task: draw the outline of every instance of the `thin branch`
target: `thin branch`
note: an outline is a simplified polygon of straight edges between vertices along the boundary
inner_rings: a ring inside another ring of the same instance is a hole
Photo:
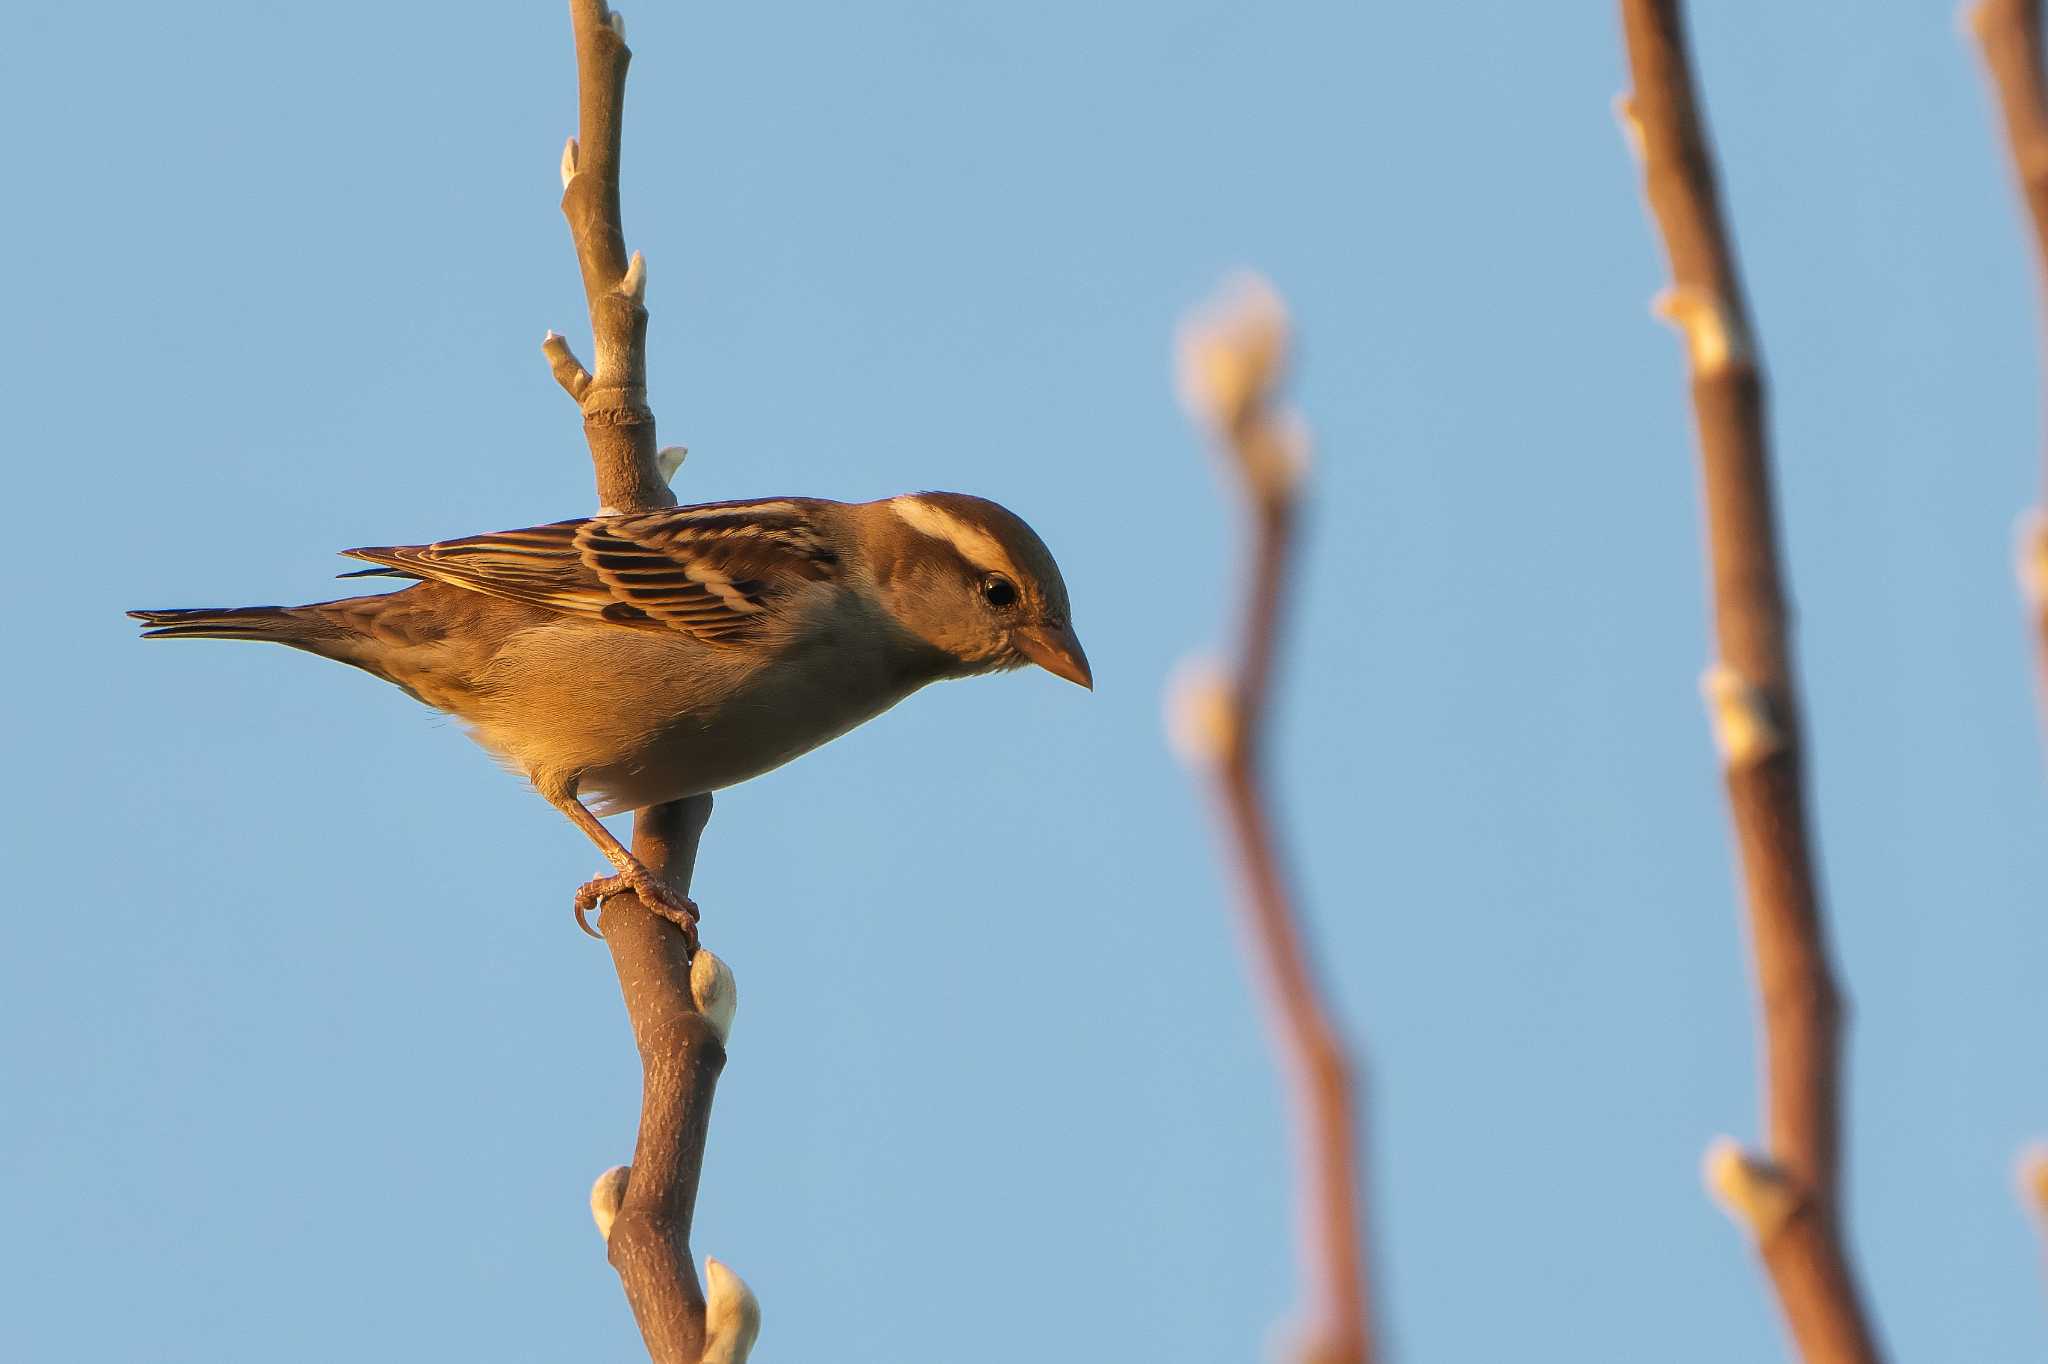
[[[716,1080],[723,1066],[734,998],[732,976],[708,950],[692,954],[682,931],[628,894],[607,899],[602,923],[643,1064],[642,1112],[633,1164],[601,1176],[592,1201],[614,1265],[655,1364],[740,1364],[758,1328],[758,1307],[743,1283],[721,1265],[711,1272],[714,1301],[708,1304],[694,1272],[689,1238]],[[570,228],[589,306],[595,369],[587,372],[562,337],[551,331],[542,347],[556,381],[580,406],[603,513],[629,512],[676,505],[667,483],[682,452],[657,450],[654,417],[646,402],[645,267],[640,255],[626,256],[619,190],[623,97],[629,54],[622,19],[599,0],[571,0],[579,85],[579,135],[564,149],[562,210]],[[633,836],[634,853],[664,882],[686,896],[712,799],[707,794],[640,812]]]
[[[1965,11],[1965,22],[1975,36],[2000,108],[2014,170],[2035,233],[2037,266],[2048,272],[2048,79],[2044,79],[2041,48],[2042,37],[2040,0],[1982,0]]]
[[[2041,0],[1984,0],[1965,9],[1965,22],[1975,37],[2000,108],[2012,165],[2034,231],[2037,284],[2042,320],[2048,323],[2048,76],[2043,70]],[[2019,578],[2035,641],[2039,695],[2048,722],[2048,492],[2043,502],[2022,521],[2018,559]],[[2044,485],[2048,485],[2048,441],[2044,441]]]
[[[1289,1081],[1303,1163],[1300,1199],[1307,1314],[1295,1357],[1304,1364],[1364,1364],[1372,1355],[1362,1231],[1352,1064],[1316,978],[1311,949],[1294,906],[1263,789],[1264,741],[1279,634],[1283,625],[1306,440],[1297,425],[1272,407],[1284,362],[1286,322],[1279,300],[1263,282],[1247,281],[1236,296],[1182,335],[1182,380],[1191,407],[1228,449],[1242,478],[1255,535],[1251,583],[1244,607],[1241,654],[1234,679],[1199,681],[1174,699],[1174,723],[1189,756],[1211,771],[1244,886],[1241,901],[1249,944],[1270,1011],[1273,1036]]]
[[[563,341],[551,332],[546,346],[552,370],[580,402],[588,445],[595,465],[601,509],[614,512],[675,506],[675,497],[659,475],[654,418],[646,399],[646,270],[641,256],[625,254],[619,184],[624,86],[631,54],[623,39],[623,21],[600,0],[571,0],[579,83],[579,136],[566,145],[562,159],[563,191],[561,207],[577,250],[593,335],[594,367],[578,393],[563,373],[575,362]]]
[[[1669,256],[1674,281],[1656,308],[1679,328],[1687,343],[1703,478],[1718,660],[1705,679],[1741,860],[1763,1014],[1767,1155],[1753,1156],[1723,1145],[1709,1156],[1709,1181],[1753,1233],[1792,1336],[1808,1364],[1880,1358],[1843,1240],[1840,1207],[1841,999],[1831,970],[1803,788],[1800,716],[1773,507],[1763,380],[1733,248],[1721,211],[1712,151],[1696,93],[1678,0],[1621,0],[1634,92],[1620,103],[1625,132],[1643,164],[1647,196]]]

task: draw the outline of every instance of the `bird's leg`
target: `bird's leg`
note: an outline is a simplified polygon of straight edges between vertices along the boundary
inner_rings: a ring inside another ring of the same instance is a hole
[[[627,892],[635,893],[647,909],[681,928],[692,953],[697,949],[698,908],[693,901],[662,885],[661,881],[578,800],[573,789],[553,790],[536,783],[543,795],[591,838],[618,871],[615,875],[594,878],[577,890],[574,903],[575,918],[584,931],[594,937],[603,936],[589,924],[588,913],[606,897]]]

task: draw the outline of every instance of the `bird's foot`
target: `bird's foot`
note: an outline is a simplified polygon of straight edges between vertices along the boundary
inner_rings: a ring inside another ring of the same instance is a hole
[[[628,893],[636,894],[645,908],[679,927],[683,932],[689,952],[694,954],[698,948],[697,926],[700,914],[694,901],[678,895],[643,871],[628,871],[596,878],[581,886],[575,895],[574,910],[577,923],[590,937],[604,936],[589,922],[588,913],[611,896]]]

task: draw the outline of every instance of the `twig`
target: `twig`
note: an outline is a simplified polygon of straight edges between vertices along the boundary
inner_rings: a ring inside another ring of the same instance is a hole
[[[2017,1165],[2017,1192],[2021,1205],[2044,1239],[2044,1265],[2048,1265],[2048,1146],[2036,1144],[2023,1151]]]
[[[1243,481],[1254,532],[1252,579],[1244,610],[1242,652],[1234,679],[1200,678],[1187,683],[1173,699],[1171,718],[1185,755],[1211,772],[1243,880],[1242,910],[1257,974],[1263,984],[1276,1045],[1290,1082],[1302,1160],[1301,1209],[1307,1317],[1295,1354],[1302,1364],[1362,1364],[1371,1358],[1351,1063],[1316,979],[1309,947],[1287,884],[1263,790],[1264,737],[1278,637],[1283,620],[1299,490],[1306,463],[1306,435],[1272,405],[1284,365],[1286,322],[1280,301],[1262,281],[1250,280],[1211,314],[1185,327],[1181,342],[1182,383],[1190,407],[1227,448]]]
[[[592,1205],[652,1360],[659,1364],[740,1364],[758,1328],[758,1307],[742,1282],[714,1260],[710,1308],[694,1274],[689,1239],[716,1081],[724,1063],[735,992],[730,972],[707,950],[692,957],[682,931],[626,894],[607,899],[602,921],[643,1065],[642,1113],[633,1164],[601,1175]],[[681,452],[658,450],[646,392],[645,264],[638,252],[627,258],[620,210],[619,171],[624,87],[629,58],[622,19],[599,0],[571,0],[579,86],[579,134],[564,149],[562,209],[576,247],[593,332],[595,371],[586,371],[561,336],[549,331],[543,349],[556,380],[580,406],[603,514],[674,506],[667,481]],[[707,794],[640,812],[632,844],[644,865],[686,895],[698,847],[713,802]]]
[[[2043,72],[2041,0],[1983,0],[1965,9],[1965,22],[1975,37],[1999,105],[2014,172],[2034,230],[2037,290],[2042,302],[2042,321],[2048,321],[2048,75]],[[2048,722],[2048,496],[2022,521],[2018,558],[2019,579],[2035,640],[2039,696]],[[2048,442],[2044,442],[2044,484],[2048,484]]]
[[[561,337],[550,331],[543,347],[558,382],[579,402],[597,478],[601,509],[610,513],[675,506],[675,497],[658,473],[654,418],[646,400],[646,269],[640,254],[626,255],[620,208],[620,158],[624,88],[631,54],[624,41],[624,20],[599,0],[571,0],[579,83],[579,135],[566,144],[562,158],[562,210],[574,240],[592,325],[596,369],[585,373]]]
[[[1731,242],[1720,211],[1713,157],[1696,95],[1678,0],[1621,0],[1634,91],[1619,102],[1624,129],[1643,164],[1647,195],[1670,259],[1674,284],[1656,303],[1687,341],[1704,482],[1717,660],[1704,680],[1742,862],[1764,1030],[1767,1155],[1748,1155],[1726,1142],[1708,1155],[1709,1182],[1753,1234],[1796,1345],[1806,1361],[1873,1361],[1880,1357],[1842,1238],[1840,1207],[1841,1001],[1829,963],[1803,788],[1800,719],[1772,502],[1763,381]]]

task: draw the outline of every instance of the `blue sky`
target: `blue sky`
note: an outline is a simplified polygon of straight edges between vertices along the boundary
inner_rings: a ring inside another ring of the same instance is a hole
[[[1257,265],[1289,296],[1304,340],[1296,398],[1318,434],[1315,500],[1275,756],[1304,891],[1346,1021],[1369,1057],[1374,1244],[1392,1342],[1403,1359],[1772,1359],[1782,1347],[1760,1274],[1696,1174],[1707,1141],[1756,1129],[1752,1010],[1714,761],[1695,686],[1708,649],[1680,347],[1646,312],[1664,269],[1609,108],[1624,79],[1611,6],[1189,4],[682,6],[630,10],[627,235],[649,258],[653,398],[689,498],[971,489],[1018,509],[1060,555],[1099,684],[1093,697],[1036,673],[937,688],[805,761],[720,798],[696,887],[743,1000],[715,1119],[696,1237],[762,1296],[761,1360],[1253,1359],[1293,1296],[1286,1133],[1201,801],[1164,746],[1158,694],[1178,659],[1216,643],[1239,586],[1233,513],[1172,397],[1171,327],[1228,270]],[[584,330],[554,166],[574,115],[568,27],[559,5],[144,6],[27,8],[0,57],[13,193],[0,366],[19,552],[0,829],[16,918],[0,968],[0,1357],[41,1361],[635,1357],[634,1332],[583,1206],[589,1179],[629,1153],[638,1074],[606,953],[574,931],[568,896],[600,864],[583,838],[430,713],[356,673],[278,649],[135,644],[122,608],[333,596],[334,550],[558,520],[593,505],[578,424],[539,357],[545,329]],[[1852,1234],[1896,1354],[1977,1364],[2048,1354],[2038,1243],[2010,1193],[2014,1151],[2047,1131],[2048,795],[2010,566],[2011,525],[2039,485],[2039,373],[2031,268],[1979,72],[1946,4],[1699,5],[1702,70],[1773,390],[1825,874],[1852,1020]]]

